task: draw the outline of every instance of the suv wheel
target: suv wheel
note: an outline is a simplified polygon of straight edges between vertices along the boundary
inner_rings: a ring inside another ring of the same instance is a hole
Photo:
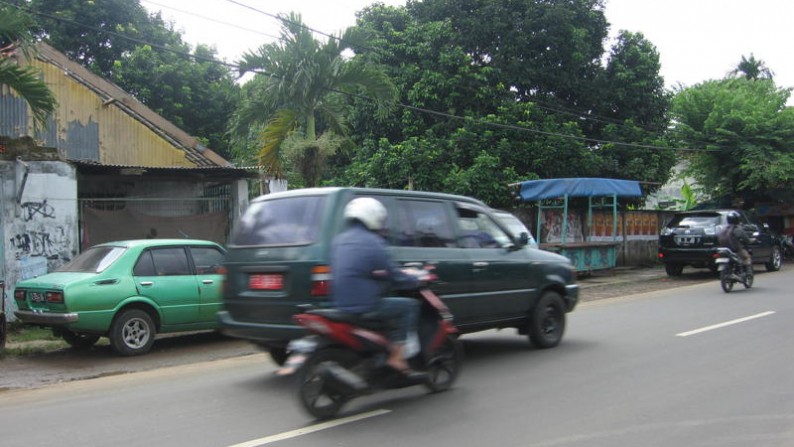
[[[781,269],[782,263],[782,252],[779,246],[776,245],[772,247],[772,251],[769,262],[765,263],[766,270],[771,272],[772,271],[777,271]]]
[[[679,276],[682,274],[684,266],[682,264],[674,263],[665,263],[665,270],[668,276]]]

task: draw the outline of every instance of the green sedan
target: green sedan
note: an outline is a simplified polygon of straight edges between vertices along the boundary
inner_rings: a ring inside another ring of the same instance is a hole
[[[75,348],[90,348],[103,336],[108,337],[113,350],[124,356],[144,354],[150,350],[158,333],[216,329],[218,325],[216,315],[221,308],[225,250],[215,242],[187,239],[147,239],[104,243],[90,248],[56,271],[17,283],[13,293],[18,309],[14,313],[19,320],[26,324],[53,328],[54,332]]]

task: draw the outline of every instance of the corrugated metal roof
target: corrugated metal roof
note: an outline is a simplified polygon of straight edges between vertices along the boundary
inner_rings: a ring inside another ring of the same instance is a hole
[[[104,105],[113,104],[129,116],[138,121],[178,149],[185,152],[186,158],[197,166],[219,166],[232,167],[231,163],[210,149],[203,146],[196,138],[191,136],[161,116],[150,109],[118,86],[91,72],[79,64],[72,61],[67,57],[47,44],[40,43],[37,58],[42,61],[58,67],[67,76],[91,90],[101,98]]]

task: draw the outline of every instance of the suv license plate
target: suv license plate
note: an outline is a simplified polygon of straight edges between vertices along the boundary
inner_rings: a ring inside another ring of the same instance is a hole
[[[675,239],[677,245],[682,246],[689,246],[693,245],[697,242],[699,238],[692,236],[676,236]]]

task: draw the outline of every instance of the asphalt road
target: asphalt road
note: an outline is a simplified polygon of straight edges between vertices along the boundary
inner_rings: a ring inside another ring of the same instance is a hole
[[[387,392],[351,402],[336,425],[316,424],[297,407],[288,379],[273,376],[266,355],[254,354],[54,385],[31,390],[14,390],[0,393],[0,434],[3,445],[70,445],[247,446],[265,445],[302,446],[329,445],[390,447],[411,445],[500,446],[781,446],[794,445],[794,363],[789,342],[794,333],[790,320],[794,310],[790,289],[794,274],[789,270],[758,275],[755,288],[724,294],[714,281],[619,298],[589,301],[570,315],[565,341],[553,350],[534,350],[511,330],[486,332],[465,337],[466,370],[454,390],[430,396],[419,388]]]

